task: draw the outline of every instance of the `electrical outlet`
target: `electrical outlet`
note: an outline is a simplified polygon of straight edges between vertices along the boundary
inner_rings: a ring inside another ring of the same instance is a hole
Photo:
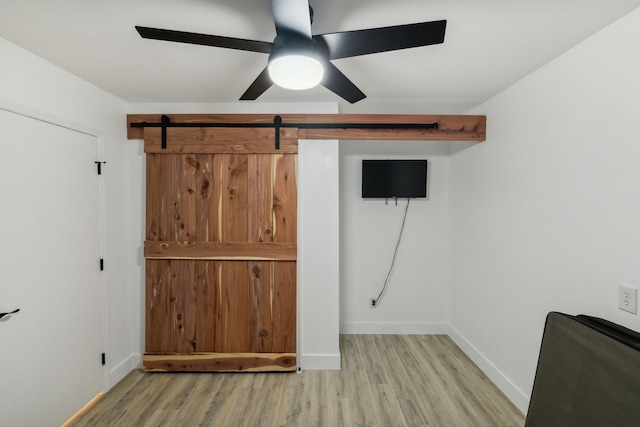
[[[626,311],[637,315],[637,289],[620,284],[619,286],[618,299],[618,309]]]
[[[377,306],[377,302],[375,298],[371,298],[370,301],[370,308],[376,308]]]

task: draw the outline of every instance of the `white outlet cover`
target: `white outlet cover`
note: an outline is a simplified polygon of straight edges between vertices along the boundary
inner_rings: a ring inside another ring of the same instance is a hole
[[[633,314],[637,314],[637,289],[625,285],[619,284],[618,301],[618,308],[621,310],[626,311]]]

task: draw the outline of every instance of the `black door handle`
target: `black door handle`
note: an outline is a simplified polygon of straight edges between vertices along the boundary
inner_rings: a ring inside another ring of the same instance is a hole
[[[19,312],[20,310],[21,309],[17,309],[15,310],[10,312],[4,313],[0,313],[0,319],[7,315],[13,314]]]

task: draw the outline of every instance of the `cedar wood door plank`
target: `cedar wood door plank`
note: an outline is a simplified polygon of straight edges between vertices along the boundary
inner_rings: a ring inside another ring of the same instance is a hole
[[[162,169],[160,163],[161,157],[158,155],[148,154],[146,158],[146,211],[145,215],[146,219],[146,240],[160,240],[160,223],[160,210],[162,195],[161,186],[156,184],[160,182]]]
[[[219,268],[219,263],[214,261],[196,261],[196,296],[195,343],[194,347],[196,352],[212,352],[216,351],[215,340],[219,334],[220,318],[220,301],[218,297],[220,284],[217,279],[217,271]]]
[[[199,166],[195,155],[189,154],[178,155],[177,171],[175,178],[177,180],[176,191],[176,216],[175,216],[177,240],[180,242],[192,242],[196,241],[196,228],[197,182],[197,177]]]
[[[248,242],[258,243],[267,242],[273,242],[272,223],[273,195],[272,184],[272,155],[260,154],[262,155],[250,154],[248,160]]]
[[[170,335],[171,326],[170,307],[170,292],[171,260],[146,260],[146,281],[145,304],[146,309],[145,318],[145,349],[152,352],[163,351],[167,351],[171,348]]]
[[[151,155],[147,157],[146,168],[147,184],[148,188],[146,196],[146,205],[147,239],[151,240],[166,241],[177,241],[178,235],[175,219],[179,209],[177,197],[177,183],[175,178],[178,171],[178,165],[179,159],[175,156]]]
[[[175,260],[173,263],[173,271],[171,283],[171,299],[170,306],[172,323],[171,332],[171,351],[181,353],[191,353],[195,351],[196,327],[196,293],[195,270],[195,261],[191,260]]]
[[[273,302],[273,352],[296,352],[296,262],[280,261],[275,261],[273,264]]]
[[[295,352],[296,324],[296,262],[281,262],[275,261],[273,265],[273,331],[274,335],[273,352]],[[297,155],[286,155],[274,156],[274,182],[273,186],[274,196],[274,242],[297,242]]]
[[[249,346],[248,350],[259,353],[272,352],[273,342],[272,301],[271,291],[272,285],[272,261],[249,261],[248,265],[250,277],[249,286],[249,300],[250,308],[248,313],[249,319],[247,326],[249,334]]]
[[[249,283],[248,262],[242,261],[221,261],[223,303],[222,308],[222,352],[244,352],[248,347],[249,335],[248,326],[249,322],[248,303],[248,291]],[[247,223],[248,179],[247,155],[224,154],[222,162],[222,204],[221,208],[222,232],[222,242],[246,242],[248,237]]]
[[[269,243],[273,241],[272,225],[273,193],[272,186],[272,155],[260,154],[249,154],[248,159],[249,178],[248,183],[248,242]],[[250,349],[255,352],[271,352],[273,339],[272,310],[272,300],[271,296],[272,282],[272,267],[270,261],[250,261],[249,266],[249,295],[251,307],[249,311],[249,317]]]
[[[221,261],[221,274],[220,274],[222,297],[221,330],[221,338],[220,347],[215,350],[225,353],[234,352],[246,352],[249,347],[249,332],[248,328],[249,322],[248,297],[248,261]]]
[[[297,241],[297,165],[297,155],[284,155],[273,155],[274,168],[273,199],[274,225],[273,236],[273,242],[290,242],[292,243]]]
[[[166,241],[174,241],[178,240],[178,234],[176,224],[176,217],[180,209],[177,197],[177,182],[176,178],[178,171],[179,156],[160,156],[160,166],[161,170],[159,183],[160,187],[160,210],[158,214],[159,218],[159,240]]]
[[[196,209],[196,242],[201,242],[216,241],[213,233],[217,227],[210,227],[210,219],[215,213],[215,202],[214,193],[215,183],[213,169],[213,155],[207,154],[197,154],[196,159],[199,166],[196,179],[197,196]]]
[[[196,352],[215,352],[220,347],[221,331],[222,301],[219,277],[220,271],[220,264],[215,261],[198,260],[196,264],[196,278],[197,282],[196,297]],[[220,185],[220,158],[210,154],[195,154],[198,167],[196,181],[196,243],[202,244],[220,241],[218,208],[221,194]],[[150,245],[156,246],[161,242],[145,242],[145,257]],[[175,247],[184,248],[177,242],[173,242]]]

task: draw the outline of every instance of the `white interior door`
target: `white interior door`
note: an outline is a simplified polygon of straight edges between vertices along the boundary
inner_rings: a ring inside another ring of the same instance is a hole
[[[0,313],[19,308],[19,312],[0,320],[0,426],[59,426],[104,389],[104,369],[101,362],[103,347],[102,304],[102,285],[99,268],[100,248],[99,204],[98,177],[96,171],[98,144],[96,137],[6,111],[0,110],[0,287]]]

